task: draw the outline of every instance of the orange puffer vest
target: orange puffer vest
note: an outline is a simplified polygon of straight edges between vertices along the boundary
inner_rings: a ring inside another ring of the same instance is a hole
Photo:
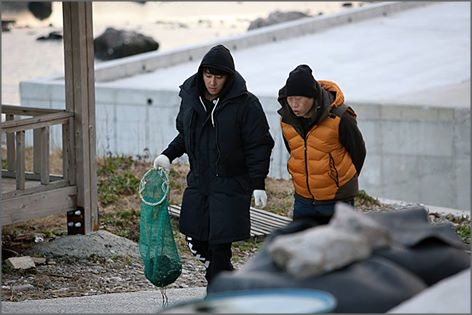
[[[339,142],[339,126],[341,118],[331,110],[344,104],[344,98],[342,92],[334,82],[320,80],[319,83],[325,90],[332,91],[336,91],[336,98],[331,105],[330,112],[318,125],[314,125],[308,132],[305,139],[297,132],[293,126],[281,121],[282,132],[290,148],[291,153],[288,162],[288,170],[291,175],[295,190],[297,194],[303,197],[319,201],[325,201],[334,200],[339,189],[353,178],[356,174],[356,170],[350,156],[345,149]]]

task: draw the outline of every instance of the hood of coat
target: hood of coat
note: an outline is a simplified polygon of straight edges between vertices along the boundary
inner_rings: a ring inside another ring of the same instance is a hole
[[[233,58],[229,50],[225,46],[221,45],[217,45],[212,48],[207,52],[203,58],[199,67],[198,71],[200,74],[204,67],[209,67],[226,73],[230,76],[235,73],[235,67]]]
[[[316,108],[312,111],[311,118],[311,126],[321,121],[327,117],[331,108],[341,106],[344,102],[344,95],[341,89],[335,82],[326,80],[319,80],[315,82],[314,90],[319,91],[315,101]],[[283,121],[291,124],[299,118],[294,115],[287,102],[287,98],[286,85],[279,90],[278,100],[282,107],[277,111],[282,117]]]
[[[181,90],[179,96],[183,97],[195,97],[197,98],[204,95],[205,88],[203,80],[203,69],[206,67],[210,67],[227,73],[228,78],[222,91],[218,97],[220,99],[219,103],[223,103],[223,101],[246,94],[248,93],[246,83],[243,77],[235,69],[233,59],[229,50],[222,45],[218,45],[209,50],[208,54],[207,52],[201,62],[197,72],[185,81],[180,87]]]
[[[245,81],[237,72],[235,69],[233,57],[228,49],[222,45],[217,45],[210,49],[203,57],[196,74],[185,81],[181,87],[181,90],[190,95],[197,96],[201,96],[205,95],[205,85],[203,79],[203,68],[211,68],[224,73],[228,76],[224,87],[218,97],[220,100],[234,97],[234,94],[246,89]]]

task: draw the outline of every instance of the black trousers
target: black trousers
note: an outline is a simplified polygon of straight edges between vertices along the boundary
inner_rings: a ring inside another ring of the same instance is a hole
[[[203,263],[206,269],[205,277],[208,283],[209,284],[216,275],[222,271],[230,271],[234,270],[233,266],[231,263],[232,252],[231,249],[232,243],[218,244],[210,244],[207,242],[193,239],[187,236],[186,238],[188,247],[193,255]]]

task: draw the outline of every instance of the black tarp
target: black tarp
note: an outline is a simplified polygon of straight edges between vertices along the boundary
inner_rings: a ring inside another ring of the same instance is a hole
[[[275,238],[280,235],[293,233],[309,228],[316,228],[316,223],[306,220],[293,222],[275,231],[265,242],[261,250],[244,265],[242,269],[235,272],[225,272],[216,277],[208,289],[208,294],[251,289],[274,288],[308,288],[326,291],[332,294],[337,300],[337,305],[333,312],[338,313],[383,313],[415,295],[433,284],[460,271],[470,267],[470,257],[465,251],[465,245],[456,233],[451,224],[430,224],[425,207],[416,206],[392,212],[381,212],[365,214],[385,226],[390,232],[395,244],[391,248],[374,251],[370,257],[325,274],[301,279],[296,279],[288,273],[278,268],[273,262],[267,251],[267,245]]]

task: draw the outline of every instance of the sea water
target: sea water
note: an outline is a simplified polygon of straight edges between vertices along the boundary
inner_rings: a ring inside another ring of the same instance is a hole
[[[93,36],[98,37],[108,27],[138,32],[154,38],[160,45],[159,51],[165,51],[175,48],[199,43],[246,32],[251,21],[260,17],[266,18],[274,10],[287,11],[300,11],[310,15],[329,14],[349,9],[343,2],[316,2],[276,1],[272,2],[262,1],[240,2],[166,2],[148,1],[143,4],[136,2],[93,2]],[[10,5],[4,2],[2,6],[2,19],[15,19],[16,23],[11,31],[2,33],[2,104],[20,105],[19,86],[20,81],[44,77],[64,75],[64,57],[62,40],[36,41],[38,37],[45,36],[54,31],[62,32],[62,2],[52,2],[52,13],[50,17],[41,21],[37,19],[27,10],[26,5],[21,9],[18,4]],[[362,6],[365,2],[351,2],[353,7]],[[103,62],[96,59],[95,64]]]

